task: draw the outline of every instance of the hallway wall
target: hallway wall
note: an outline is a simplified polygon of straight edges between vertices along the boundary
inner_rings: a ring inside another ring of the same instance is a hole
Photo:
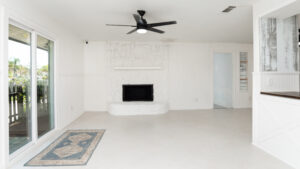
[[[261,60],[260,56],[259,29],[260,18],[272,12],[288,6],[290,7],[276,14],[279,15],[286,15],[287,18],[289,15],[296,15],[292,12],[299,12],[300,6],[300,0],[263,0],[254,5],[254,62],[253,85],[253,144],[257,146],[272,155],[285,162],[294,168],[300,168],[300,163],[299,159],[300,153],[300,113],[300,104],[299,100],[271,96],[261,95],[262,84],[266,83],[260,79],[265,75],[260,72]],[[285,80],[281,78],[280,83],[285,81],[285,83],[289,82],[289,76],[285,76]],[[295,88],[293,85],[289,89]]]

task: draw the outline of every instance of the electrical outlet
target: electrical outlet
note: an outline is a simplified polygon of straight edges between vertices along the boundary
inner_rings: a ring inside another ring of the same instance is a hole
[[[71,105],[70,108],[71,111],[74,111],[74,106]]]

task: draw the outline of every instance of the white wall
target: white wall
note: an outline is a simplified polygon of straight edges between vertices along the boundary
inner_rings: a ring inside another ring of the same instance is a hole
[[[8,88],[7,84],[6,86],[5,84],[5,80],[4,75],[8,71],[4,69],[5,65],[4,62],[8,60],[4,59],[5,54],[7,51],[5,47],[5,42],[3,38],[8,34],[4,30],[5,26],[5,14],[4,7],[3,7],[0,2],[0,151],[0,168],[4,168],[7,164],[8,157],[7,156],[8,149],[7,145],[8,141],[7,136],[7,132],[6,127],[8,127],[8,123],[6,114],[2,112],[6,112],[7,108],[3,105],[5,104],[5,99],[4,95],[8,95],[8,90],[4,90]]]
[[[8,25],[7,26],[8,17],[12,18],[16,21],[21,23],[37,31],[42,34],[54,39],[56,44],[55,67],[55,96],[56,100],[55,104],[56,110],[56,128],[61,129],[73,121],[83,113],[83,105],[84,101],[83,90],[84,89],[83,84],[83,42],[70,32],[69,30],[65,29],[59,24],[50,19],[37,9],[31,9],[31,6],[28,6],[25,1],[8,0],[1,2],[0,6],[3,6],[5,10],[4,16],[1,14],[0,25],[4,20],[6,25],[1,25],[0,30],[0,35],[6,35],[4,36],[0,36],[1,54],[0,68],[1,82],[0,86],[1,96],[0,102],[1,120],[1,136],[0,144],[1,151],[0,158],[4,153],[7,162],[8,148],[8,134],[7,136],[8,129],[7,120],[8,115],[7,106],[7,85],[3,85],[7,83],[7,53],[1,49],[6,49],[8,37],[7,33]],[[1,161],[0,165],[5,164]],[[0,168],[6,168],[1,166]],[[3,121],[5,122],[3,126]],[[1,148],[5,147],[5,149]]]
[[[215,53],[214,56],[214,104],[224,107],[228,108],[232,108],[233,104],[232,105],[233,99],[233,76],[233,71],[232,54],[228,53]]]
[[[107,110],[107,84],[109,77],[107,73],[107,62],[106,51],[105,46],[106,48],[106,43],[104,42],[89,42],[89,44],[85,46],[84,55],[85,56],[84,63],[84,110],[94,111],[101,110],[99,111],[106,110]]]
[[[192,43],[172,43],[150,42],[113,42],[123,44],[127,47],[119,47],[117,53],[130,53],[122,56],[130,60],[134,58],[138,60],[139,56],[138,53],[150,53],[146,55],[150,58],[152,52],[149,52],[149,47],[153,48],[167,48],[168,52],[165,52],[167,56],[162,57],[162,66],[157,70],[115,70],[112,65],[110,56],[112,57],[110,45],[112,42],[90,42],[85,48],[85,83],[84,88],[85,98],[85,102],[84,106],[86,111],[106,111],[108,103],[116,101],[120,101],[121,91],[121,83],[110,82],[117,77],[121,77],[125,82],[134,77],[137,84],[138,81],[150,83],[152,81],[160,84],[158,90],[165,93],[159,96],[159,101],[166,101],[170,104],[170,109],[174,110],[191,109],[209,109],[213,108],[213,52],[227,52],[233,54],[234,70],[234,83],[236,88],[233,93],[234,99],[234,108],[251,107],[251,91],[244,93],[239,92],[238,82],[239,74],[239,52],[249,52],[249,72],[252,72],[252,45],[242,44],[214,44]],[[146,63],[134,61],[126,64],[132,64],[135,66],[145,66]],[[158,59],[148,60],[154,67]],[[145,46],[143,47],[129,47],[128,44],[135,44],[132,46]],[[118,99],[112,99],[111,97],[116,94]],[[251,74],[249,74],[250,79],[249,83],[251,86]],[[116,88],[120,91],[112,92]],[[113,86],[113,84],[118,84],[119,86]],[[159,56],[161,52],[156,52]],[[131,82],[135,81],[129,80]]]
[[[8,0],[4,2],[4,3],[8,16],[21,23],[41,33],[54,39],[56,43],[55,58],[55,70],[56,96],[57,120],[57,127],[62,128],[64,127],[80,115],[83,111],[83,56],[84,52],[83,47],[83,42],[76,35],[72,34],[72,31],[65,29],[58,23],[50,19],[38,10],[33,9],[24,2],[15,0]]]
[[[300,135],[299,137],[300,129],[300,101],[291,99],[270,96],[266,96],[259,94],[263,86],[260,85],[269,82],[261,82],[261,77],[265,76],[259,72],[260,63],[259,46],[259,18],[273,11],[281,8],[293,2],[297,2],[298,6],[293,4],[290,6],[295,10],[299,11],[299,0],[262,0],[254,5],[254,20],[253,18],[254,26],[254,62],[253,85],[253,143],[267,152],[296,168],[300,168],[300,163],[299,159],[300,153]],[[293,10],[285,10],[286,13],[290,13]],[[275,78],[279,75],[271,75]],[[289,76],[285,77],[289,79]]]
[[[299,77],[300,77],[300,73],[294,72],[296,73],[288,73],[270,72],[265,72],[261,73],[261,91],[266,92],[275,92],[273,91],[280,92],[284,92],[299,91],[300,87],[300,83],[299,85],[300,80]]]
[[[175,43],[170,45],[169,68],[170,66],[169,79],[169,93],[170,95],[169,100],[170,108],[175,110],[194,109],[209,109],[213,108],[213,57],[212,53],[213,49],[211,44],[184,43]]]

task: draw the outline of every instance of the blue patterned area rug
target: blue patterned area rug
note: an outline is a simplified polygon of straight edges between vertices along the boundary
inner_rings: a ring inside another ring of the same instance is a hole
[[[95,149],[100,141],[105,131],[106,130],[68,130],[39,154],[25,164],[25,166],[69,166],[86,165],[92,154]]]

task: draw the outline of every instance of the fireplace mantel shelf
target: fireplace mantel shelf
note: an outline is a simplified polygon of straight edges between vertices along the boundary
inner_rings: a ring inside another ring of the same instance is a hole
[[[163,68],[159,67],[129,67],[121,66],[119,67],[114,67],[115,70],[159,70]]]

